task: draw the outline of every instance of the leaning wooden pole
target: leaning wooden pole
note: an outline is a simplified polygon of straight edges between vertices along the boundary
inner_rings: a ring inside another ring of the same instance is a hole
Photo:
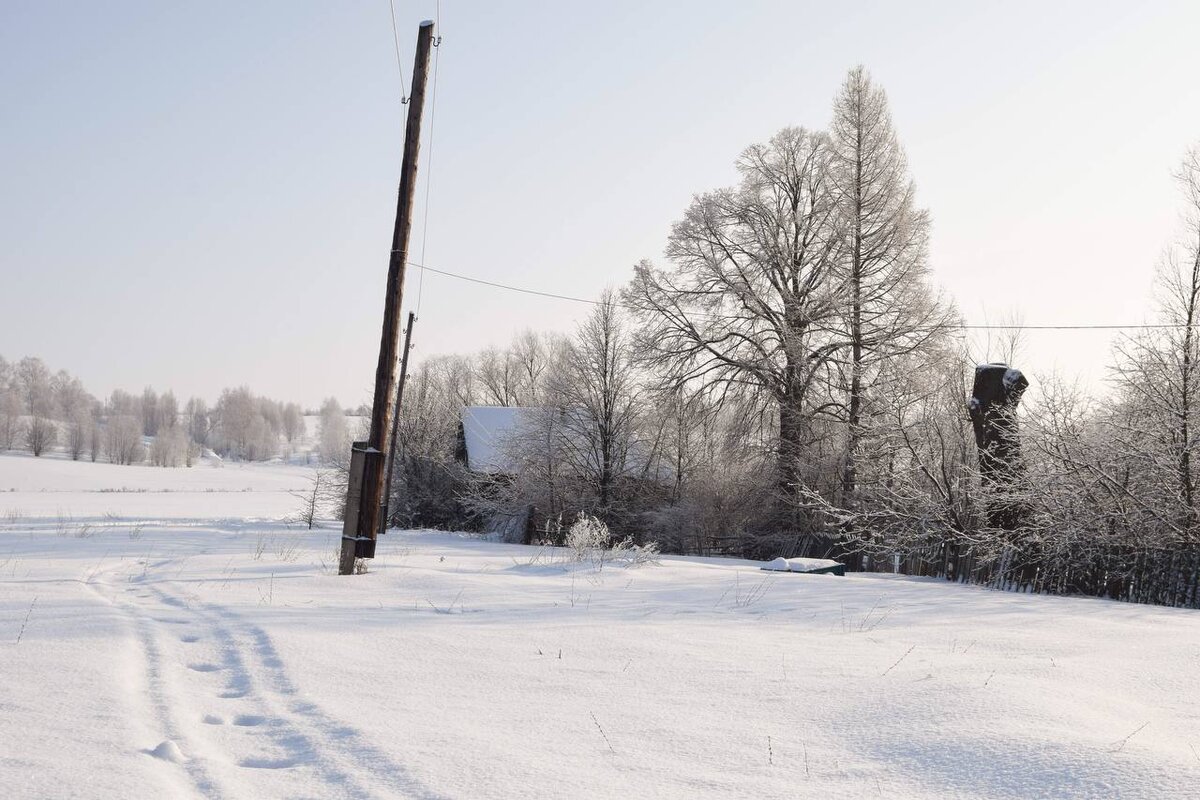
[[[362,479],[356,526],[351,534],[344,529],[339,571],[343,575],[353,574],[356,558],[373,558],[384,489],[383,453],[387,453],[392,402],[395,387],[403,287],[408,257],[416,184],[420,139],[420,130],[434,29],[434,22],[427,20],[420,23],[409,103],[396,216],[389,265],[383,322],[373,398],[370,433],[362,454]],[[355,493],[353,484],[348,491],[348,496]]]
[[[387,528],[397,447],[397,435],[407,374],[413,327],[415,323],[415,314],[410,311],[405,332],[399,379],[396,390],[395,405],[391,420],[388,454],[386,465],[386,476],[384,485],[383,508],[380,523],[380,534],[385,533]]]

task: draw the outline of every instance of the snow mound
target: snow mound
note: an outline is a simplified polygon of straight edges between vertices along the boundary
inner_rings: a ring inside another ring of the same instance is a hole
[[[178,764],[184,762],[186,759],[176,743],[170,740],[165,740],[148,753],[158,759]]]
[[[786,559],[780,556],[762,566],[763,570],[805,573],[832,572],[843,566],[838,562],[831,559],[799,558]]]

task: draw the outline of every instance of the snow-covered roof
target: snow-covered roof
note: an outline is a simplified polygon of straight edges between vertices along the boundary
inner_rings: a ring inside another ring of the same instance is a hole
[[[462,408],[461,417],[468,468],[478,472],[506,472],[511,465],[503,450],[503,443],[535,409],[520,407],[470,406]]]

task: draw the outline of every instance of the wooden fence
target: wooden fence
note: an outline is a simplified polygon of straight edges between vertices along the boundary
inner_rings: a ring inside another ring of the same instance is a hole
[[[943,543],[896,558],[850,557],[847,568],[935,577],[966,583],[979,584],[1002,590],[1059,595],[1084,595],[1130,602],[1200,609],[1200,546],[1174,549],[1137,549],[1125,547],[1101,547],[1082,552],[1039,554],[1007,548],[997,557],[981,558],[967,545]]]

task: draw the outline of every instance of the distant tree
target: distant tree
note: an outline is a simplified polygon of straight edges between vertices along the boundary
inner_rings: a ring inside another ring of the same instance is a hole
[[[189,399],[185,407],[184,414],[190,439],[201,447],[207,446],[212,427],[212,423],[206,402],[202,399],[194,397]]]
[[[188,456],[189,441],[182,428],[176,425],[168,428],[160,428],[158,435],[154,439],[150,448],[150,461],[154,466],[169,467],[178,467],[184,464]]]
[[[66,443],[67,451],[73,460],[79,460],[86,451],[93,439],[93,429],[95,425],[90,408],[83,405],[79,405],[72,409],[66,423]]]
[[[90,408],[92,400],[79,380],[62,369],[50,378],[50,386],[52,405],[61,420],[70,421],[80,408]]]
[[[33,357],[24,357],[14,368],[15,383],[22,400],[24,413],[30,416],[50,417],[52,410],[52,396],[49,370],[41,359]]]
[[[100,456],[102,448],[102,429],[99,423],[98,416],[98,410],[94,407],[92,411],[91,418],[88,427],[88,447],[89,457],[92,462],[96,462]]]
[[[302,410],[298,404],[293,402],[285,405],[282,410],[282,423],[283,433],[287,441],[291,443],[305,435],[305,423]]]
[[[55,444],[57,437],[57,429],[53,420],[46,416],[35,414],[29,418],[25,428],[26,441],[28,448],[33,455],[39,457],[49,448]]]
[[[7,450],[14,449],[23,438],[22,405],[20,398],[17,392],[6,386],[0,384],[0,450]]]
[[[216,421],[215,430],[218,448],[224,455],[239,458],[248,458],[252,434],[259,432],[251,430],[260,416],[257,400],[246,385],[235,389],[227,389],[223,390],[214,410]]]
[[[144,436],[155,436],[158,431],[160,424],[158,401],[158,395],[151,386],[144,389],[141,400],[143,431]]]
[[[157,406],[156,419],[159,429],[166,428],[174,428],[179,422],[179,412],[177,400],[173,392],[168,391],[159,396]]]
[[[331,396],[323,402],[320,410],[319,433],[319,445],[322,461],[329,464],[348,463],[350,452],[350,436],[345,414],[337,400]]]
[[[146,457],[142,440],[142,418],[126,414],[122,415],[110,416],[105,427],[104,436],[104,448],[110,462],[117,464],[128,465],[141,462]]]
[[[120,416],[133,416],[142,421],[141,399],[133,395],[117,388],[111,394],[107,402],[106,410],[109,415]]]

